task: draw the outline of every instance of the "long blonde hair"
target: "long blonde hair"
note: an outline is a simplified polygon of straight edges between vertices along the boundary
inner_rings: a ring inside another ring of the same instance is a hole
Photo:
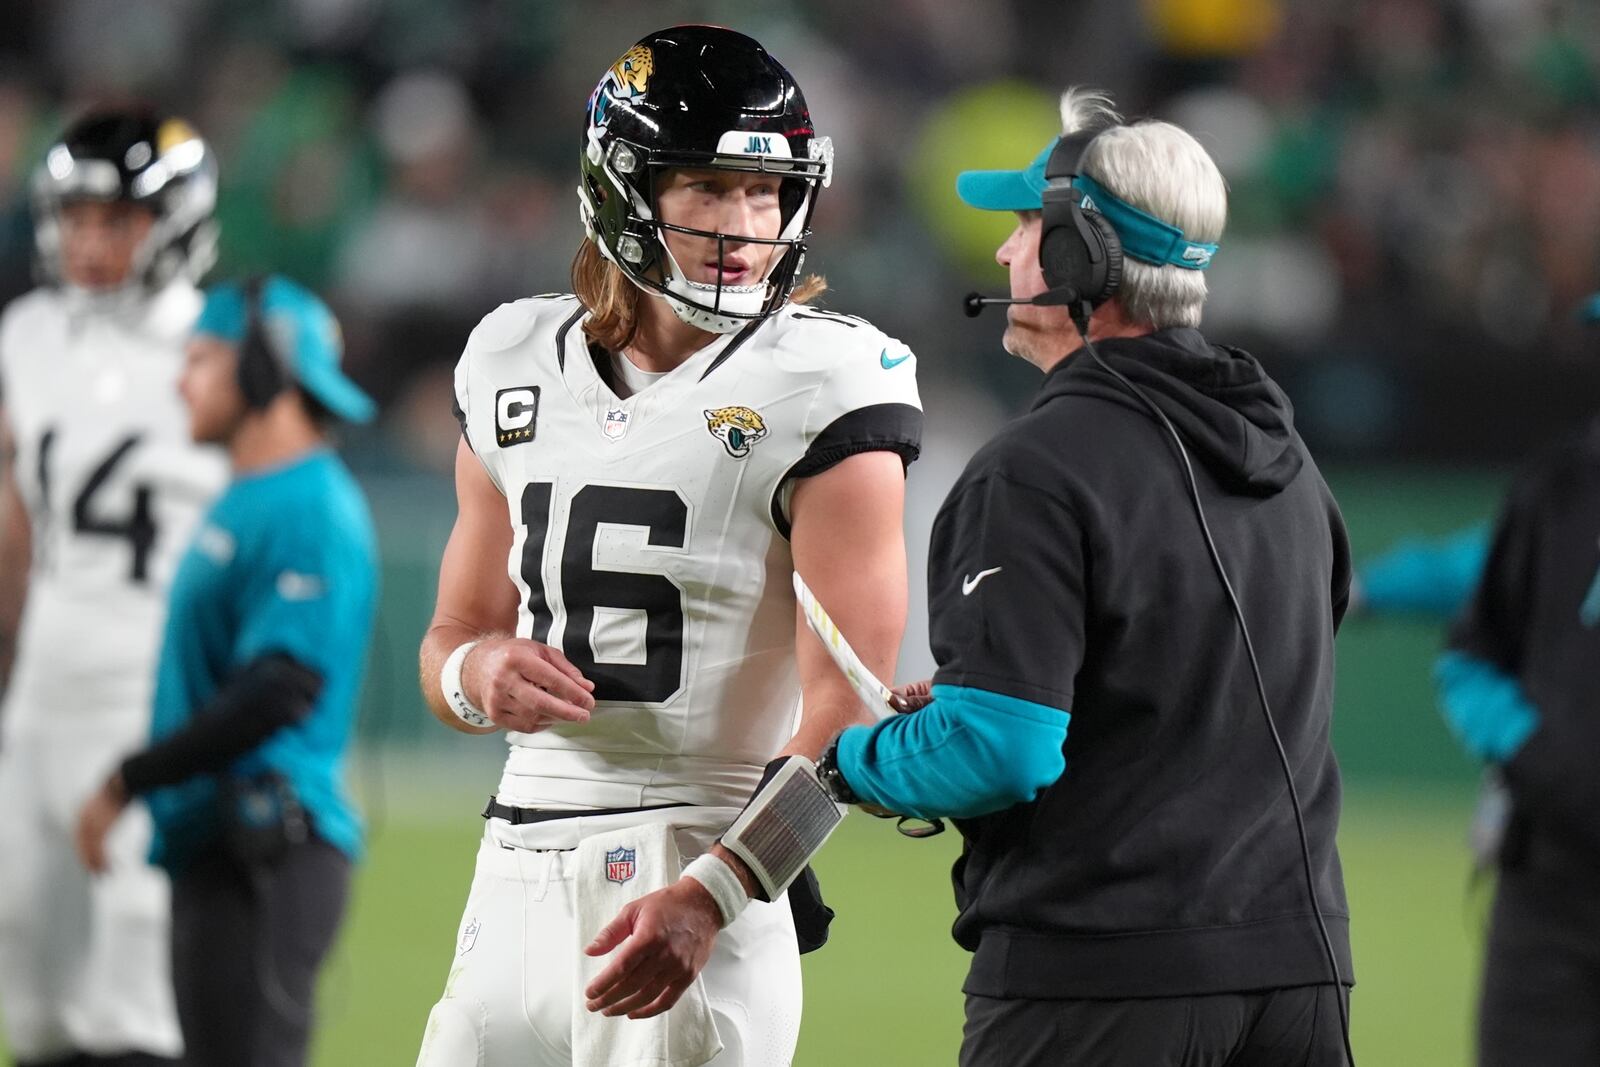
[[[638,328],[638,310],[642,292],[616,265],[604,257],[591,239],[582,241],[574,258],[571,271],[572,291],[591,314],[582,327],[589,339],[609,351],[621,351],[633,340]],[[807,274],[789,296],[789,304],[807,304],[827,290],[826,278],[816,274]]]

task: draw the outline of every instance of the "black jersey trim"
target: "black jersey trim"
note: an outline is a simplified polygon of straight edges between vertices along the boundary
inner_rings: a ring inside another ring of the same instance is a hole
[[[846,413],[824,428],[778,482],[769,503],[773,524],[786,541],[791,534],[791,525],[781,506],[783,490],[789,482],[819,474],[855,454],[873,451],[888,451],[899,455],[906,468],[920,455],[923,412],[915,406],[902,403],[884,403],[864,407]]]
[[[871,325],[868,321],[859,317],[839,312],[829,311],[825,309],[816,308],[810,310],[794,312],[792,317],[832,323],[850,328],[855,328]]]
[[[452,410],[460,426],[462,438],[469,448],[476,456],[476,450],[473,446],[468,432],[467,421],[467,415],[460,405],[459,400],[452,388]]]
[[[773,316],[769,316],[753,322],[742,329],[721,353],[719,353],[703,373],[699,380],[703,381],[707,377],[738,350],[742,345]]]
[[[559,329],[555,341],[555,345],[558,362],[558,368],[563,374],[565,367],[565,343],[568,332],[588,310],[580,303],[577,309],[565,321]]]
[[[617,380],[610,352],[590,340],[585,347],[597,376],[612,394],[620,400],[625,400],[624,386]]]

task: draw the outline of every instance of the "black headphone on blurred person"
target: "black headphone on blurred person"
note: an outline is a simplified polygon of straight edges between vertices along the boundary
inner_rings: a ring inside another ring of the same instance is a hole
[[[1058,291],[1080,329],[1085,335],[1088,315],[1115,294],[1121,284],[1124,258],[1121,240],[1109,221],[1098,211],[1082,209],[1083,193],[1072,185],[1072,180],[1082,173],[1083,161],[1099,130],[1081,130],[1060,138],[1046,163],[1045,176],[1048,184],[1042,195],[1042,225],[1038,257],[1045,282],[1051,291]]]
[[[255,276],[245,281],[241,288],[245,304],[246,326],[244,336],[239,346],[238,365],[238,382],[247,407],[257,411],[265,409],[288,384],[284,366],[268,337],[261,311],[261,294],[264,284],[263,277]]]

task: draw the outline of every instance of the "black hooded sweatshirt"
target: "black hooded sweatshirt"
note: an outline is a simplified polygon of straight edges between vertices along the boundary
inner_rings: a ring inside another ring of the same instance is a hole
[[[1030,410],[977,453],[941,508],[930,549],[931,634],[939,684],[980,688],[1070,711],[1063,776],[1028,803],[959,823],[966,845],[953,873],[959,907],[954,938],[975,954],[965,992],[994,998],[1121,998],[1241,992],[1332,981],[1310,902],[1290,800],[1240,634],[1194,513],[1178,451],[1159,421],[1085,353],[1054,366]],[[1330,741],[1335,633],[1346,605],[1350,571],[1347,538],[1336,504],[1293,425],[1291,404],[1253,357],[1210,345],[1197,330],[1180,328],[1096,344],[1101,357],[1141,388],[1172,421],[1187,448],[1211,530],[1249,625],[1272,711],[1298,787],[1322,911],[1344,981],[1352,984],[1346,899],[1335,845],[1341,785]]]

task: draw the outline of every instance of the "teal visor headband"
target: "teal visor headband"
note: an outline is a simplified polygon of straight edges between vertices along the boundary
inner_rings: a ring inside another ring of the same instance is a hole
[[[1219,246],[1215,244],[1187,240],[1182,230],[1137,208],[1118,198],[1090,176],[1079,174],[1072,179],[1072,186],[1084,195],[1079,207],[1102,214],[1117,233],[1126,255],[1142,262],[1158,266],[1171,265],[1186,269],[1203,270],[1208,268]]]

